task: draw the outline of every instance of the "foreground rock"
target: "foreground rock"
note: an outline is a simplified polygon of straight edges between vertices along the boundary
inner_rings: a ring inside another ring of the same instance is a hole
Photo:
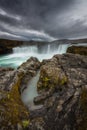
[[[38,92],[42,95],[34,99],[35,103],[41,103],[43,104],[43,108],[36,111],[30,111],[30,116],[31,122],[29,126],[29,130],[53,130],[86,130],[87,126],[87,122],[86,118],[87,112],[87,104],[86,106],[87,98],[87,57],[79,55],[69,54],[66,54],[62,55],[55,55],[52,59],[48,60],[44,60],[42,63],[40,74],[40,76],[37,87],[38,88]]]
[[[87,47],[79,46],[72,46],[68,48],[67,51],[69,53],[78,54],[82,55],[86,55],[87,57]]]
[[[4,69],[0,68],[0,130],[18,130],[27,129],[29,125],[29,113],[27,109],[25,107],[21,100],[20,91],[21,93],[20,88],[23,92],[23,88],[24,90],[27,84],[27,80],[28,81],[35,75],[37,71],[40,66],[40,65],[39,61],[35,58],[32,58],[28,60],[28,61],[23,64],[16,70],[10,69],[12,68]]]
[[[0,130],[4,130],[2,129],[9,130],[61,130],[86,130],[87,128],[87,56],[76,55],[67,53],[67,54],[60,55],[56,55],[51,59],[47,60],[43,60],[42,64],[35,58],[31,57],[28,61],[24,63],[16,70],[12,69],[13,68],[4,69],[0,68],[0,121]],[[20,96],[21,93],[26,89],[27,85],[32,78],[37,74],[38,70],[40,71],[40,75],[39,80],[37,84],[37,90],[39,94],[39,96],[34,98],[34,103],[37,104],[42,105],[42,107],[38,109],[28,111],[22,102]]]

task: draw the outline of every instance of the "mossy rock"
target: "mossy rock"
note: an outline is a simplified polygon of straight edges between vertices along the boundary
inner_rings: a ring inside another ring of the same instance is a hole
[[[67,51],[69,53],[78,54],[82,55],[86,55],[87,57],[87,47],[79,46],[72,46],[68,48]]]
[[[0,123],[0,128],[6,128],[4,129],[8,130],[9,126],[8,128],[9,124],[12,126],[17,126],[15,125],[19,124],[23,127],[27,127],[27,126],[29,123],[29,115],[28,111],[25,107],[21,100],[20,94],[19,93],[19,89],[22,76],[19,78],[18,79],[16,83],[15,83],[10,92],[2,91],[0,91],[1,95],[5,95],[1,98],[0,103],[0,118],[1,116]],[[27,123],[25,122],[26,120],[27,122]]]
[[[57,86],[62,86],[67,83],[68,80],[65,74],[63,73],[65,72],[60,71],[62,70],[56,67],[50,66],[43,66],[41,69],[40,76],[37,86],[38,91],[44,89],[48,89],[53,88]]]

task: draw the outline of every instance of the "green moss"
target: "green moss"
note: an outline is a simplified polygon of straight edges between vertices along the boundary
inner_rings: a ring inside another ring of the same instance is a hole
[[[28,121],[30,120],[25,120],[21,122],[23,123],[22,124],[23,128],[27,128],[28,127],[30,122]]]
[[[44,89],[48,89],[53,88],[59,85],[60,86],[61,86],[67,83],[67,81],[68,81],[66,76],[62,76],[64,77],[61,79],[58,77],[46,77],[48,76],[41,78],[40,81],[40,85],[38,81],[38,87],[37,85],[38,89],[39,90]]]
[[[68,48],[67,51],[68,53],[72,53],[76,54],[85,55],[87,56],[87,47],[77,46],[72,46]]]
[[[20,77],[18,80],[12,88],[13,89],[9,92],[5,92],[7,91],[0,92],[3,94],[5,93],[5,97],[0,100],[0,107],[4,109],[0,109],[0,115],[3,120],[1,121],[3,122],[0,122],[1,123],[0,128],[3,126],[8,126],[9,122],[13,125],[16,125],[18,123],[22,124],[22,120],[24,120],[28,119],[29,114],[27,110],[23,104],[21,100],[20,93],[19,95],[19,90],[21,79]]]
[[[60,82],[60,85],[62,85],[66,84],[68,80],[66,76],[64,77],[63,78]]]
[[[51,80],[47,77],[44,77],[43,80],[45,82],[47,82]]]

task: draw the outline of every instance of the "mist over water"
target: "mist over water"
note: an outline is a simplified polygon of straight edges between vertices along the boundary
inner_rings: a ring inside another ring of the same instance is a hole
[[[44,59],[47,59],[52,58],[53,55],[57,54],[61,54],[66,53],[67,48],[71,45],[69,44],[55,44],[57,45],[53,44],[46,44],[44,45],[37,45],[25,46],[17,47],[13,48],[13,52],[12,54],[8,54],[6,55],[0,56],[0,66],[7,67],[13,67],[15,68],[22,64],[24,62],[31,57],[31,56],[36,57],[41,61]],[[79,45],[78,43],[77,45]],[[84,45],[85,47],[85,44]]]
[[[8,67],[15,67],[15,68],[22,64],[24,62],[31,57],[31,56],[36,57],[41,61],[44,59],[48,59],[50,58],[55,54],[59,54],[66,53],[67,47],[69,46],[68,44],[64,44],[58,45],[56,46],[52,44],[53,45],[48,44],[48,45],[39,46],[37,45],[25,46],[17,47],[13,48],[13,53],[11,54],[6,55],[2,56],[0,56],[0,66],[6,67],[10,66]]]

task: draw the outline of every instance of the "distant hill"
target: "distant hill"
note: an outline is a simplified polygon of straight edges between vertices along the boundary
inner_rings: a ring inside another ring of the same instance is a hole
[[[71,43],[75,44],[80,43],[87,43],[87,38],[83,39],[72,39],[74,40],[70,39],[72,40],[68,39],[63,39],[52,41],[52,43],[61,43],[59,44],[67,43]]]

